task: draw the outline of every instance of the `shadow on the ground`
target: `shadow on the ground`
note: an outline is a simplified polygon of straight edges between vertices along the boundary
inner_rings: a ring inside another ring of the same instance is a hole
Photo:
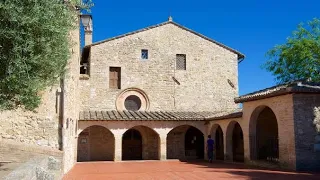
[[[207,172],[218,172],[220,171],[226,173],[237,176],[243,176],[243,178],[246,178],[254,180],[271,180],[269,179],[276,180],[286,180],[284,179],[293,180],[319,180],[320,178],[320,173],[310,172],[299,172],[293,171],[283,170],[268,168],[263,168],[255,166],[252,166],[241,163],[235,163],[219,161],[214,161],[213,163],[209,163],[205,161],[201,160],[191,160],[193,161],[179,160],[182,162],[188,164],[196,165],[200,168],[208,168]]]

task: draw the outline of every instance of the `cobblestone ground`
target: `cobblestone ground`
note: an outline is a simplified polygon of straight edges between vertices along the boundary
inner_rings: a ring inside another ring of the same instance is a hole
[[[234,179],[241,180],[248,179],[257,180],[255,179],[268,180],[286,180],[284,179],[293,180],[320,180],[320,174],[289,172],[272,170],[260,169],[255,169],[249,168],[241,164],[215,163],[211,164],[204,162],[191,162],[167,161],[136,161],[134,162],[120,162],[116,163],[112,162],[103,162],[81,163],[76,164],[74,168],[64,177],[64,180],[108,180],[106,179],[115,180],[195,180],[208,179],[217,180],[224,179],[222,180]]]

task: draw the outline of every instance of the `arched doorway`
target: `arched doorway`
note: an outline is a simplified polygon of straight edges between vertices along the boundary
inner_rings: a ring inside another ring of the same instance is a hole
[[[251,150],[252,156],[251,154],[252,159],[263,160],[274,162],[278,162],[279,156],[278,132],[278,126],[276,117],[274,113],[271,108],[264,106],[257,108],[253,113],[250,124],[250,137],[251,139],[250,144]]]
[[[157,160],[160,158],[159,153],[159,144],[160,140],[159,139],[159,135],[152,129],[148,127],[144,126],[136,126],[124,132],[122,139],[122,160]]]
[[[220,126],[218,126],[215,133],[215,155],[217,160],[224,160],[224,149],[223,136],[223,132]]]
[[[204,139],[203,135],[201,131],[194,127],[189,127],[185,135],[185,155],[187,159],[203,159],[204,157]]]
[[[125,160],[142,160],[142,137],[139,131],[134,129],[129,129],[131,130],[126,131],[122,139],[122,159]]]
[[[214,156],[216,160],[224,160],[224,137],[223,132],[219,124],[214,124],[211,129],[211,136],[214,141]]]
[[[203,159],[204,157],[204,137],[202,132],[198,129],[192,126],[187,125],[183,125],[175,128],[170,131],[167,136],[167,159],[178,159],[182,160],[199,159]]]
[[[239,123],[236,123],[234,126],[232,137],[232,145],[233,157],[233,161],[242,162],[244,161],[244,145],[243,136],[243,132],[241,128]]]
[[[78,138],[77,159],[78,162],[89,161],[109,161],[114,160],[114,153],[115,141],[114,136],[111,131],[104,127],[95,125],[96,126],[91,126],[85,129],[79,134]]]
[[[244,144],[243,133],[242,129],[240,125],[237,121],[231,121],[228,126],[227,128],[226,135],[226,159],[229,160],[240,162],[243,162],[244,160]]]

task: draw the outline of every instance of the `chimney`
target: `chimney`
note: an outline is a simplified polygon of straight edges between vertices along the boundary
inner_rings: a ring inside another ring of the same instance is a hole
[[[92,34],[93,30],[92,19],[92,15],[87,14],[83,14],[79,17],[81,17],[81,20],[84,27],[85,41],[85,46],[92,44]]]

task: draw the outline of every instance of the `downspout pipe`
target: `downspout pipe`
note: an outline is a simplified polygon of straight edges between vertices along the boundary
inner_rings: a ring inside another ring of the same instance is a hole
[[[62,129],[64,129],[65,119],[65,114],[64,110],[65,102],[64,104],[65,88],[65,76],[63,76],[60,80],[60,86],[61,90],[60,99],[60,111],[59,134],[59,141],[60,139],[59,147],[60,145],[59,150],[63,151],[64,149],[64,135],[65,131]]]

